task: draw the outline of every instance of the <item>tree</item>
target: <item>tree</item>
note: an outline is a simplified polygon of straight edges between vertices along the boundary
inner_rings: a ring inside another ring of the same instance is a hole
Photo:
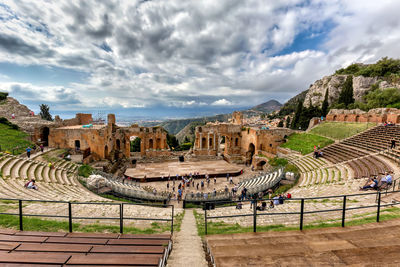
[[[174,135],[167,134],[167,143],[170,148],[174,150],[175,149],[179,147],[179,143],[177,139]]]
[[[280,120],[277,126],[278,127],[283,127],[284,125],[284,124],[283,120]]]
[[[303,108],[303,104],[301,100],[299,100],[297,106],[296,110],[292,123],[291,127],[292,129],[296,129],[301,115],[302,113]]]
[[[342,91],[341,91],[338,102],[339,104],[341,103],[345,104],[346,108],[347,108],[348,105],[354,103],[355,101],[353,95],[353,77],[352,75],[348,75],[343,85]]]
[[[41,104],[40,107],[40,111],[39,115],[40,115],[42,119],[50,121],[53,121],[53,119],[50,113],[49,109],[50,109],[48,105],[46,104]]]
[[[287,116],[286,121],[286,128],[289,128],[290,126],[291,119],[290,116]]]
[[[322,108],[321,113],[322,111],[322,116],[326,117],[325,116],[327,115],[329,106],[328,100],[329,94],[329,87],[326,91],[324,100],[322,104]]]
[[[132,141],[130,143],[130,151],[133,152],[140,152],[141,148],[141,138],[137,137]]]

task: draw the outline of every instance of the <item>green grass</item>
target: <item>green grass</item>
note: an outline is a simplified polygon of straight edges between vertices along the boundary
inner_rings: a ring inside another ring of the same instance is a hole
[[[68,231],[68,222],[28,217],[23,217],[23,226],[25,231],[40,231],[49,232]],[[152,222],[149,227],[143,229],[138,227],[128,226],[124,226],[124,233],[137,234],[153,234],[169,232],[171,228],[170,222]],[[98,223],[90,224],[73,223],[73,232],[98,232],[119,233],[120,229],[119,226],[102,224]],[[19,220],[18,216],[0,214],[0,225],[1,227],[18,229],[19,225]],[[176,232],[180,231],[181,226],[184,214],[184,212],[174,216],[174,231]],[[5,210],[0,212],[7,211]]]
[[[84,164],[82,165],[78,168],[78,175],[82,176],[87,178],[88,177],[92,174],[93,168],[91,166]]]
[[[374,123],[357,123],[335,122],[325,122],[310,130],[310,133],[323,136],[334,139],[339,140],[344,139],[366,130],[377,125]]]
[[[218,234],[225,234],[242,233],[253,232],[253,226],[241,226],[237,223],[235,224],[231,224],[223,222],[208,222],[207,231],[207,235]],[[353,226],[376,222],[376,212],[371,212],[360,215],[353,215],[352,218],[346,218],[345,226]],[[305,224],[303,229],[317,229],[331,227],[341,227],[341,218],[334,220],[316,221],[310,224]],[[257,226],[257,232],[276,231],[282,231],[299,230],[299,226],[287,226],[280,224],[273,225]],[[381,210],[380,221],[383,221],[400,218],[400,208],[394,207],[390,207]],[[205,236],[205,228],[204,215],[193,210],[196,221],[196,225],[200,236]],[[364,216],[363,218],[359,218],[360,216]]]
[[[281,147],[288,148],[292,150],[301,152],[304,155],[308,154],[312,152],[313,152],[313,148],[319,144],[321,148],[322,148],[335,142],[331,139],[317,135],[313,134],[305,133],[294,133],[288,137],[287,142],[281,145]]]
[[[23,153],[28,146],[32,146],[32,144],[28,139],[28,134],[19,130],[12,129],[10,126],[4,124],[0,124],[0,141],[1,151],[7,151],[11,153],[13,148],[20,147],[14,151],[16,155],[17,154]]]

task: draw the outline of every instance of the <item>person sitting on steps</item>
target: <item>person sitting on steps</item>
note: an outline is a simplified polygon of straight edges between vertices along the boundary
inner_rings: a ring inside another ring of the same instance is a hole
[[[33,189],[38,190],[38,188],[35,184],[35,179],[32,179],[26,183],[25,186],[27,189]]]

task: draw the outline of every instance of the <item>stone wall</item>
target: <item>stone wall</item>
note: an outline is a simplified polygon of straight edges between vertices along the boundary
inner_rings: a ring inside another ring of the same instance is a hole
[[[396,123],[400,123],[400,110],[393,108],[378,108],[376,109],[372,109],[367,112],[357,109],[349,110],[337,109],[331,109],[326,118],[327,121],[350,122],[365,122],[380,123],[389,122]]]
[[[248,127],[241,125],[230,123],[209,123],[204,126],[200,126],[196,127],[195,136],[194,153],[197,155],[215,155],[222,154],[226,160],[231,162],[250,163],[256,165],[257,163],[253,160],[256,155],[263,155],[267,157],[274,157],[277,152],[277,147],[284,142],[284,138],[292,133],[292,130],[284,128],[268,129],[263,130],[256,127]],[[220,144],[223,137],[225,140],[223,151],[220,147]],[[240,115],[233,113],[235,117]],[[235,121],[233,118],[231,122]]]
[[[140,156],[153,157],[167,156],[171,153],[167,144],[166,131],[160,127],[139,127],[137,124],[130,127],[120,127],[115,124],[115,115],[111,114],[108,115],[108,121],[106,125],[94,125],[90,128],[85,128],[80,124],[88,124],[91,119],[91,114],[81,114],[67,123],[77,122],[81,125],[66,126],[50,129],[49,142],[49,147],[75,149],[78,147],[82,151],[90,149],[90,158],[95,159],[107,159],[114,160],[123,157],[131,157],[130,146],[131,137],[139,137],[141,140],[141,147]]]

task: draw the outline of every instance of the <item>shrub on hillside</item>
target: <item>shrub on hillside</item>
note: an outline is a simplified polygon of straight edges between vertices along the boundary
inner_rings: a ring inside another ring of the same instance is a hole
[[[0,101],[5,100],[7,99],[8,93],[6,92],[0,92]]]
[[[393,75],[400,75],[400,59],[395,59],[384,57],[376,63],[368,65],[354,64],[351,65],[346,68],[337,70],[335,74],[348,75],[360,76],[369,77],[378,77],[378,76],[382,77],[386,76],[387,77]]]
[[[19,126],[14,124],[9,121],[4,117],[0,117],[0,124],[3,124],[8,126],[12,129],[19,130]]]
[[[88,177],[92,174],[93,170],[93,168],[91,166],[84,164],[79,167],[78,172],[79,176],[82,176],[87,178]]]

